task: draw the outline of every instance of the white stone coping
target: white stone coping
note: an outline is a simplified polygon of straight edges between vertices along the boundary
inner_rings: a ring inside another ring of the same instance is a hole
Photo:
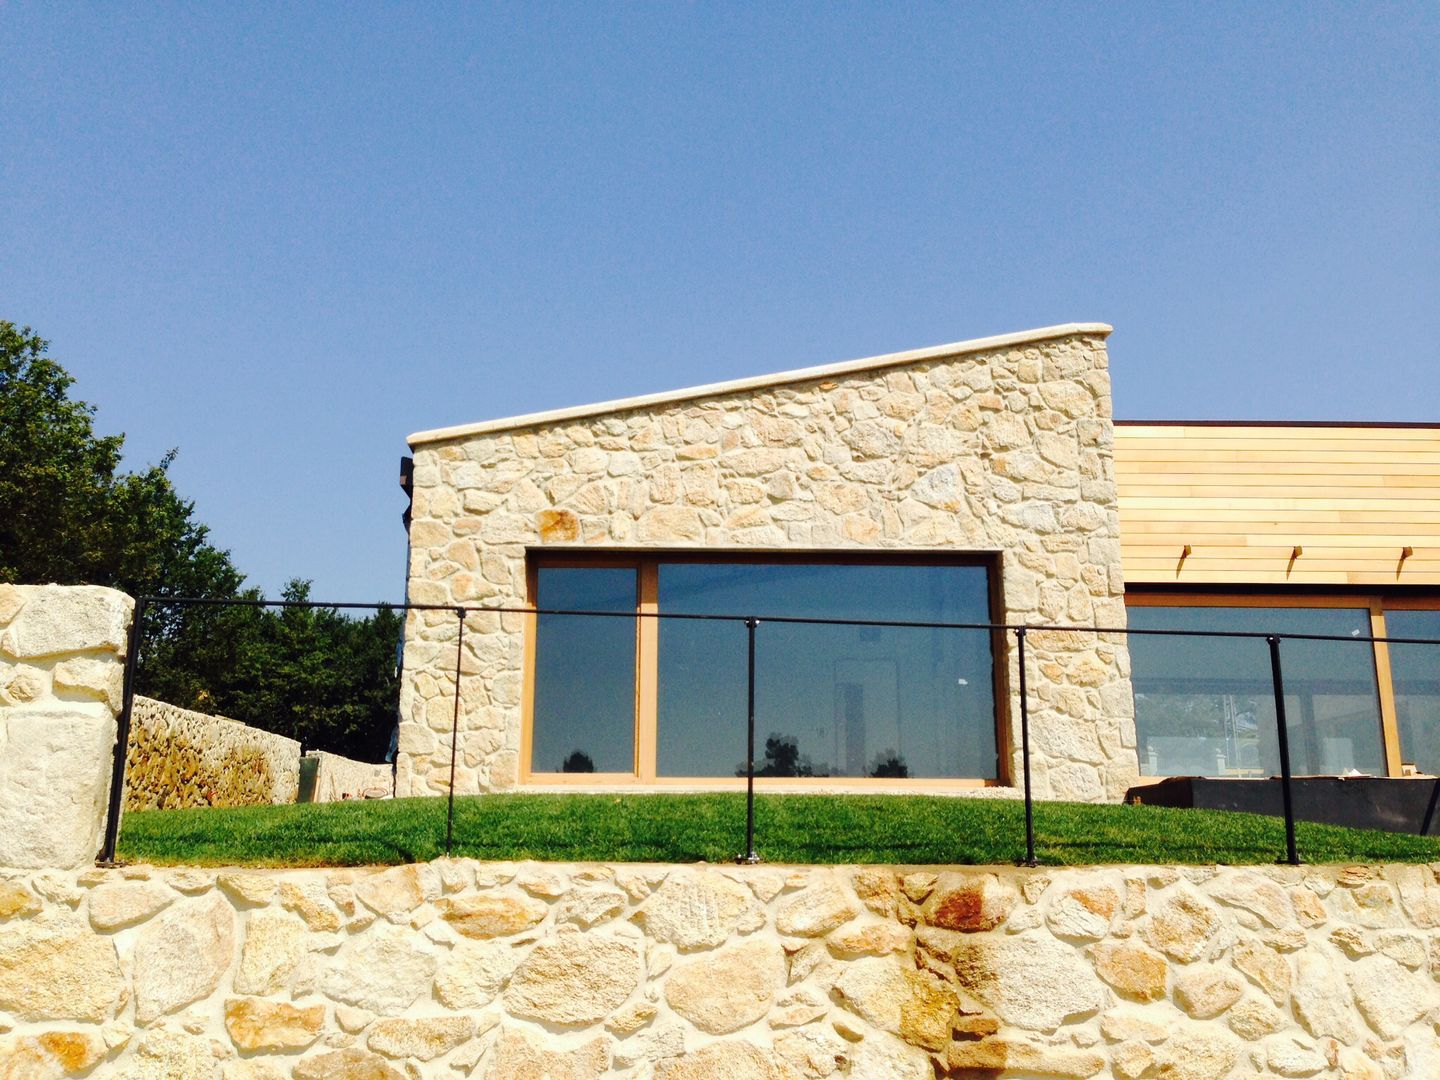
[[[1074,336],[1108,336],[1114,328],[1106,323],[1067,323],[1042,328],[985,337],[913,350],[792,370],[663,392],[417,432],[407,437],[410,447],[446,440],[523,428],[671,403],[926,361]]]

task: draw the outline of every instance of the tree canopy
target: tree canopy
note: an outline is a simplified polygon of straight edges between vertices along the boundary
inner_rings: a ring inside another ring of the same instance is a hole
[[[0,581],[19,583],[99,584],[114,587],[134,596],[259,599],[227,552],[211,543],[209,529],[195,518],[195,504],[178,495],[167,473],[177,451],[136,472],[121,471],[124,435],[97,435],[92,404],[69,397],[75,379],[48,354],[48,343],[29,328],[0,320]],[[217,713],[297,739],[306,745],[374,761],[384,755],[394,722],[396,693],[395,650],[402,629],[399,613],[383,608],[367,618],[351,618],[329,608],[216,607],[155,603],[146,610],[138,684],[140,691],[185,708]],[[309,600],[309,581],[292,580],[285,588],[286,600]]]

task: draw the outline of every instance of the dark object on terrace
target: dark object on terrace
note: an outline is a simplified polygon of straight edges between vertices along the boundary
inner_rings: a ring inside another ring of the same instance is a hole
[[[1331,825],[1427,835],[1435,834],[1435,796],[1440,793],[1440,781],[1432,777],[1361,777],[1309,776],[1292,778],[1294,812],[1297,819]],[[1283,817],[1282,789],[1280,779],[1178,777],[1128,789],[1125,802],[1156,806],[1237,811]]]

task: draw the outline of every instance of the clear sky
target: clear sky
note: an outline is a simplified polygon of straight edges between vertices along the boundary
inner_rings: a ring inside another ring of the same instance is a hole
[[[408,432],[1070,321],[1108,321],[1119,417],[1440,420],[1440,4],[946,4],[95,5],[0,2],[0,317],[35,327],[75,376],[104,433],[123,431],[135,467],[180,447],[172,476],[252,582],[273,594],[288,577],[311,577],[322,599],[398,599],[403,589],[404,546],[396,472]]]

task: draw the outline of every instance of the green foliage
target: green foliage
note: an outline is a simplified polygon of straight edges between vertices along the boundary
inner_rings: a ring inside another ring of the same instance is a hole
[[[107,585],[136,596],[258,600],[227,552],[210,543],[208,528],[196,520],[194,503],[177,494],[167,473],[176,451],[137,473],[120,472],[124,435],[98,436],[93,427],[94,407],[68,396],[75,380],[47,354],[48,344],[31,330],[0,320],[0,582]],[[307,746],[376,762],[383,758],[395,720],[395,649],[401,633],[401,615],[385,608],[367,618],[351,619],[329,609],[270,609],[152,603],[145,614],[138,691],[185,708],[216,713],[300,740]],[[309,582],[291,581],[286,599],[308,600]]]
[[[745,843],[745,801],[742,793],[705,794],[495,794],[455,800],[455,855],[485,860],[604,861],[719,864],[730,861]],[[365,865],[425,861],[444,854],[446,799],[418,798],[386,801],[142,812],[125,815],[120,846],[122,858],[147,862],[222,865]],[[761,795],[756,799],[756,845],[765,861],[776,864],[1007,864],[1024,854],[1022,801],[925,796]],[[1136,806],[1041,802],[1035,805],[1037,855],[1045,865],[1147,864],[1272,864],[1285,847],[1281,819],[1242,813]],[[1440,858],[1440,841],[1415,835],[1350,829],[1300,822],[1297,829],[1301,856],[1309,863],[1433,862]]]

